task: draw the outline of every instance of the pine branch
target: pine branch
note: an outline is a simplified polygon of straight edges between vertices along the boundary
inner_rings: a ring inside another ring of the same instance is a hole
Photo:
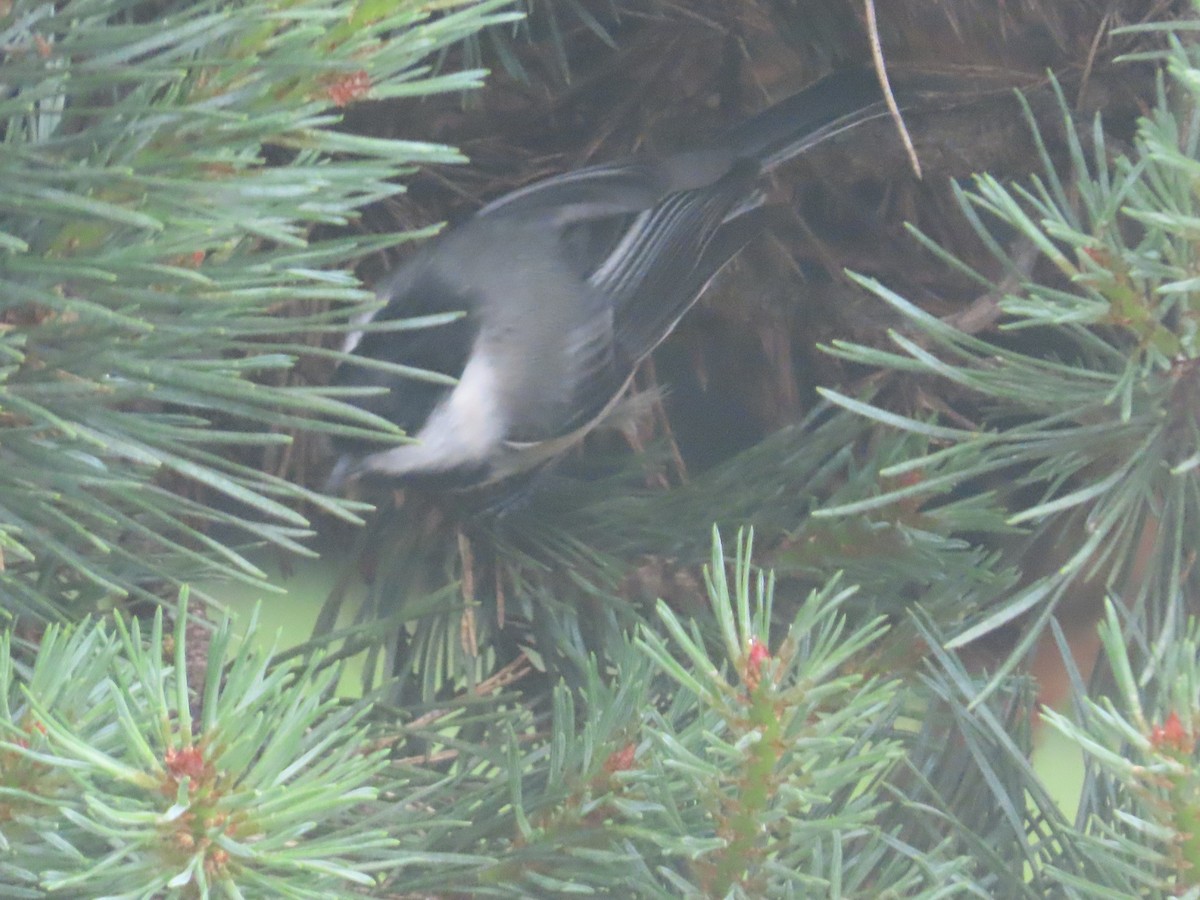
[[[435,16],[419,4],[225,3],[138,4],[121,0],[80,0],[57,5],[18,4],[1,23],[0,175],[9,186],[0,202],[0,281],[5,293],[0,305],[0,588],[7,610],[51,618],[80,615],[117,600],[161,600],[187,580],[217,574],[263,584],[262,574],[234,544],[255,541],[302,553],[312,510],[356,522],[361,507],[309,491],[248,464],[247,451],[287,445],[298,431],[395,436],[395,427],[296,382],[291,372],[302,349],[344,329],[347,313],[372,301],[352,278],[334,271],[381,244],[379,238],[344,236],[363,206],[403,190],[395,178],[415,165],[462,159],[445,146],[353,136],[338,129],[342,106],[378,98],[465,89],[479,82],[479,71],[430,76],[427,57],[486,25],[508,20],[504,2],[461,3]]]
[[[234,639],[228,621],[214,633],[203,685],[189,685],[186,676],[186,592],[182,597],[173,635],[164,631],[161,607],[146,635],[136,621],[48,627],[28,665],[7,634],[0,646],[0,816],[4,852],[0,859],[0,882],[8,896],[124,896],[162,894],[328,897],[348,884],[371,885],[371,870],[403,863],[402,854],[380,825],[362,826],[382,802],[373,783],[386,763],[380,753],[360,753],[366,703],[345,704],[331,694],[337,670],[318,675],[310,668],[266,667],[268,652],[244,643],[227,668],[223,665]]]
[[[937,508],[936,497],[960,497],[985,490],[1008,503],[1007,525],[1033,530],[1037,541],[1054,534],[1083,534],[1051,572],[977,611],[955,635],[952,645],[964,645],[1037,608],[1035,632],[1041,632],[1071,583],[1095,577],[1137,611],[1139,624],[1155,634],[1172,619],[1170,596],[1196,578],[1181,540],[1200,520],[1193,465],[1200,434],[1192,408],[1197,356],[1192,312],[1182,288],[1190,282],[1190,162],[1179,152],[1181,137],[1164,109],[1141,126],[1134,157],[1110,159],[1098,124],[1091,132],[1091,156],[1078,139],[1071,143],[1071,181],[1062,179],[1046,157],[1047,173],[1030,188],[1008,187],[985,175],[976,179],[976,192],[961,194],[963,208],[984,240],[1007,261],[994,230],[976,210],[1035,244],[1059,275],[1037,280],[1023,278],[1020,290],[1004,297],[1002,337],[990,340],[964,334],[869,279],[861,282],[905,317],[906,330],[893,332],[894,351],[836,343],[832,351],[845,358],[953,385],[971,405],[945,422],[885,410],[829,390],[825,396],[882,424],[924,438],[932,448],[880,471],[904,485],[824,511],[823,515],[859,514],[922,496],[927,508]],[[1181,50],[1172,58],[1176,67],[1188,64]]]

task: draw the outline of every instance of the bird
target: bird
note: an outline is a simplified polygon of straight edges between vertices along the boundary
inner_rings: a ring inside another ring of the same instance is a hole
[[[344,343],[348,357],[333,371],[332,384],[339,388],[376,388],[376,393],[346,392],[347,401],[400,427],[407,437],[393,446],[351,436],[332,439],[337,457],[325,487],[333,493],[362,478],[460,492],[492,486],[545,467],[574,446],[618,405],[640,363],[668,336],[721,269],[765,226],[765,176],[781,164],[854,126],[889,114],[876,73],[857,68],[838,71],[692,148],[660,156],[646,154],[567,171],[518,188],[486,204],[460,224],[435,236],[375,285],[380,307]],[[370,323],[450,314],[461,313],[455,320],[425,328],[372,330]],[[434,378],[406,377],[371,361],[399,364],[435,374]]]

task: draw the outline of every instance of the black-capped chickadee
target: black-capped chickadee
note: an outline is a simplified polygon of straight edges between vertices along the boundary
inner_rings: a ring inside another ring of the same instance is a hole
[[[401,319],[463,311],[461,319],[432,327],[355,333],[346,344],[356,355],[440,373],[453,379],[441,384],[345,362],[335,371],[334,385],[387,388],[384,393],[355,397],[351,402],[400,426],[413,439],[393,446],[345,438],[334,441],[339,456],[329,480],[330,490],[366,475],[461,489],[487,485],[536,468],[570,448],[616,405],[639,363],[670,333],[720,269],[762,228],[761,174],[844,130],[888,113],[875,74],[857,69],[834,74],[732,128],[700,148],[661,157],[640,157],[573,170],[518,189],[486,205],[461,225],[432,239],[377,286],[385,305],[375,319]]]

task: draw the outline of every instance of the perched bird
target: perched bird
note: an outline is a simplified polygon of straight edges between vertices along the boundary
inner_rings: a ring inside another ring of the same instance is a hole
[[[344,363],[334,372],[335,385],[385,387],[387,392],[354,398],[353,403],[401,426],[413,440],[391,446],[344,438],[334,442],[339,456],[329,480],[331,490],[366,475],[456,489],[481,487],[542,466],[571,447],[616,405],[639,363],[668,335],[722,267],[763,227],[762,175],[831,136],[888,113],[874,72],[857,69],[836,73],[739,124],[696,149],[659,157],[640,157],[578,169],[531,184],[492,201],[460,225],[431,240],[377,285],[385,305],[374,318],[398,319],[461,311],[466,315],[448,324],[402,331],[367,330],[351,335],[346,348],[358,356],[429,370],[457,380],[447,384],[402,377],[380,369]]]

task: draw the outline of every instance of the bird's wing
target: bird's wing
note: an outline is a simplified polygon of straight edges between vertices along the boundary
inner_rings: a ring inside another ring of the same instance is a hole
[[[706,187],[720,180],[730,169],[734,159],[724,147],[713,146],[702,150],[679,153],[666,158],[634,158],[589,166],[543,179],[497,198],[476,213],[476,218],[541,215],[547,223],[562,227],[640,212],[652,207],[673,192]]]
[[[754,194],[755,164],[737,164],[729,174],[704,188],[667,194],[647,209],[582,219],[558,230],[559,258],[569,269],[559,273],[574,284],[571,308],[561,330],[545,336],[556,351],[545,355],[571,361],[552,384],[550,370],[539,373],[539,396],[548,401],[540,413],[560,412],[513,431],[511,437],[518,442],[555,439],[586,427],[604,414],[629,380],[635,367],[665,336],[694,301],[710,278],[746,241],[751,233],[728,222],[731,212],[742,208]],[[527,332],[531,337],[542,330],[536,325]],[[549,275],[538,282],[552,284]],[[521,364],[537,366],[530,358]]]
[[[609,298],[613,311],[614,340],[618,353],[633,366],[655,348],[691,306],[710,279],[752,237],[757,218],[745,219],[745,215],[760,205],[755,185],[760,169],[751,161],[738,161],[725,176],[707,189],[677,192],[634,219],[608,257],[588,276],[589,284]]]
[[[543,258],[526,260],[526,266],[543,267],[536,280],[526,270],[505,287],[508,271],[497,266],[494,286],[510,295],[535,282],[535,296],[513,298],[513,309],[524,303],[532,307],[519,326],[527,337],[526,358],[505,362],[514,383],[527,382],[543,402],[512,424],[511,438],[520,444],[555,439],[595,420],[622,389],[636,364],[665,334],[699,292],[680,286],[696,282],[692,271],[714,231],[731,208],[748,194],[757,167],[739,168],[739,176],[729,180],[730,161],[718,152],[681,154],[664,160],[633,160],[589,167],[560,175],[512,192],[482,209],[472,220],[472,228],[508,235],[510,241],[551,239]],[[619,350],[615,324],[635,298],[646,314],[632,317],[637,332],[663,330],[635,343],[642,345],[634,355]],[[565,310],[555,299],[561,291],[571,295],[571,307]],[[528,231],[531,220],[540,223],[536,236]],[[513,248],[511,262],[515,265],[522,251]],[[642,296],[645,285],[658,296]],[[569,361],[569,366],[558,367],[558,359]]]

